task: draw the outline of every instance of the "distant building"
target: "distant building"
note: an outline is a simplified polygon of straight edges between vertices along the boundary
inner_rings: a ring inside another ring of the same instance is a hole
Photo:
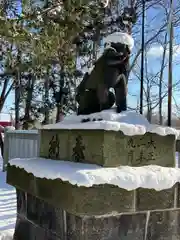
[[[0,125],[4,127],[9,126],[13,126],[13,120],[11,114],[5,113],[0,113]]]

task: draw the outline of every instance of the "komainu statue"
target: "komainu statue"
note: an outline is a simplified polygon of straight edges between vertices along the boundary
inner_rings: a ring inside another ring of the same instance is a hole
[[[77,89],[76,101],[77,101],[79,105],[78,110],[78,115],[83,115],[89,114],[111,108],[116,102],[117,111],[118,113],[127,109],[126,94],[127,96],[127,82],[129,70],[129,60],[131,52],[133,45],[133,39],[128,34],[124,33],[117,33],[116,36],[110,37],[107,44],[106,43],[105,49],[101,57],[95,62],[94,67],[90,74],[89,73],[85,73],[84,77]],[[115,96],[110,90],[110,87],[114,89]],[[118,38],[118,41],[112,41]]]

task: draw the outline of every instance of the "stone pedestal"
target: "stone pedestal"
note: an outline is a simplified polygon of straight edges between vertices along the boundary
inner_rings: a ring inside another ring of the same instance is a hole
[[[98,130],[64,130],[60,129],[54,130],[49,130],[45,129],[40,131],[41,135],[40,156],[41,157],[59,160],[64,160],[77,162],[97,164],[102,166],[113,167],[121,165],[138,166],[147,165],[151,164],[169,167],[175,167],[175,150],[176,144],[174,135],[161,136],[153,133],[146,133],[145,135],[131,136],[126,136],[121,132]]]
[[[145,240],[143,239],[152,240],[171,240],[169,239],[180,240],[179,222],[180,216],[180,210],[178,209],[151,211],[136,212],[126,213],[126,212],[119,214],[115,213],[109,215],[93,216],[75,215],[54,206],[21,190],[17,190],[18,203],[16,228],[14,236],[14,240],[37,240],[35,239],[51,240],[117,240],[121,239],[126,240]]]
[[[50,240],[117,240],[121,239],[128,240],[162,240],[167,240],[171,239],[176,240],[180,240],[179,218],[180,220],[179,195],[179,184],[170,189],[157,192],[157,191],[145,189],[139,189],[132,191],[127,191],[114,186],[106,185],[101,185],[88,188],[74,186],[68,183],[58,180],[50,180],[37,178],[23,170],[13,166],[8,166],[7,182],[17,188],[17,219],[14,240],[35,240],[37,239]]]
[[[174,186],[170,189],[157,192],[151,189],[145,189],[139,188],[132,191],[128,191],[119,187],[106,184],[98,185],[94,185],[91,187],[79,187],[68,182],[64,182],[60,179],[52,180],[37,177],[17,167],[8,165],[7,178],[7,182],[17,188],[17,219],[14,240],[106,240],[171,240],[180,240],[179,220],[180,218],[180,207],[179,186]],[[108,167],[112,167],[124,165],[133,166],[141,166],[150,164],[171,167],[175,167],[175,150],[176,144],[174,135],[161,136],[150,132],[140,136],[126,136],[120,131],[107,131],[95,129],[93,130],[43,129],[41,132],[40,157],[47,158],[43,161],[46,162],[48,158],[54,160],[61,160],[95,164]]]

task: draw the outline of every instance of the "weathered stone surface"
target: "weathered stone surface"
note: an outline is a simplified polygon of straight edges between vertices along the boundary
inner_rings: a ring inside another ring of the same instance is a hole
[[[26,219],[21,217],[22,216],[18,215],[17,218],[15,229],[14,238],[12,239],[17,240],[62,240],[62,238],[48,230],[44,229],[43,228],[32,223]]]
[[[28,176],[28,181],[26,180],[27,176],[27,172],[23,170],[22,169],[22,172],[20,168],[13,167],[15,166],[9,166],[8,164],[9,168],[8,167],[6,168],[10,170],[7,170],[7,183],[12,184],[8,181],[13,181],[12,183],[13,186],[18,188],[19,189],[24,190],[28,189],[29,192],[33,191],[33,190],[36,186],[35,178],[33,174],[29,173]],[[19,176],[15,174],[20,174]]]
[[[121,165],[138,166],[153,164],[170,167],[175,167],[175,151],[176,143],[174,135],[162,136],[156,134],[148,133],[142,136],[126,136],[121,132],[98,130],[57,130],[45,130],[41,130],[41,146],[40,155],[41,157],[78,162],[88,163],[92,163],[104,166],[117,166]]]
[[[43,213],[39,214],[40,213],[40,209],[41,207],[39,203],[41,202],[37,201],[38,199],[30,194],[27,193],[27,202],[26,200],[27,208],[27,217],[30,221],[36,223],[34,224],[39,224],[40,222],[40,218],[42,214]]]
[[[76,215],[99,215],[106,214],[114,212],[128,212],[134,210],[134,192],[121,189],[115,186],[107,185],[100,185],[94,186],[90,188],[83,187],[79,187],[72,185],[67,182],[63,182],[60,180],[51,180],[45,179],[35,178],[35,184],[31,183],[32,176],[26,172],[22,169],[17,168],[13,166],[8,166],[7,182],[12,185],[25,191],[33,195],[67,211]],[[21,180],[23,175],[23,181]]]
[[[104,159],[108,159],[104,162],[108,162],[108,165],[112,164],[115,165],[119,162],[121,165],[138,166],[148,165],[152,164],[162,166],[171,167],[175,167],[175,136],[171,135],[167,136],[161,136],[156,134],[148,133],[142,136],[125,136],[120,132],[106,132],[105,136]]]
[[[180,214],[180,210],[172,210],[168,211],[164,210],[165,211],[155,211],[150,213],[150,216],[148,221],[147,236],[146,240],[171,240],[169,239],[175,240],[179,240],[180,238],[180,231],[179,224]]]
[[[48,158],[53,159],[70,160],[68,159],[69,147],[69,131],[65,130],[57,131],[59,130],[42,130],[44,129],[40,130],[40,142],[41,140],[40,149],[40,156]]]
[[[177,202],[178,203],[176,203],[178,208],[180,208],[180,183],[177,183],[176,186]]]
[[[146,210],[164,209],[173,208],[174,206],[174,197],[175,187],[173,187],[173,188],[165,190],[160,191],[156,191],[152,189],[144,189],[140,188],[136,190],[136,195],[137,199],[136,204],[136,209],[137,211]]]
[[[66,235],[67,239],[72,240],[84,240],[89,239],[85,237],[85,232],[86,234],[87,229],[84,228],[84,221],[83,217],[78,216],[67,213],[66,214],[66,220],[65,218],[66,224],[66,228],[67,230]]]
[[[79,162],[96,164],[101,165],[107,165],[104,161],[104,131],[96,130],[97,131],[79,130],[71,130],[70,134],[69,143],[69,152],[68,159],[75,162]]]
[[[17,240],[21,240],[25,239],[30,240],[35,240],[39,239],[48,240],[60,240],[64,239],[71,240],[117,240],[121,239],[126,240],[162,240],[180,240],[180,230],[179,226],[180,222],[180,209],[175,209],[150,211],[139,213],[125,213],[117,214],[113,213],[108,215],[94,216],[84,216],[80,215],[78,216],[64,211],[60,208],[57,208],[27,193],[28,198],[22,198],[22,201],[29,201],[28,205],[28,211],[27,218],[18,213],[14,239]],[[19,189],[17,199],[19,199],[24,195]],[[36,210],[38,214],[34,214]]]
[[[146,213],[141,213],[137,214],[130,214],[128,215],[124,214],[120,215],[108,216],[95,217],[84,219],[84,229],[85,235],[84,239],[93,240],[105,240],[103,239],[112,240],[116,240],[120,239],[127,240],[133,239],[134,240],[144,240],[145,232],[146,217]]]
[[[40,199],[36,198],[36,197],[21,190],[17,189],[17,201],[18,209],[20,209],[18,212],[18,216],[16,226],[15,236],[19,238],[16,239],[27,239],[25,238],[20,238],[23,236],[27,234],[28,232],[28,236],[32,238],[29,239],[49,239],[47,240],[54,239],[63,239],[65,238],[64,231],[64,211],[61,209],[53,206]],[[25,205],[27,209],[26,215],[23,210]]]
[[[114,214],[101,216],[77,216],[64,211],[63,217],[62,219],[62,214],[63,210],[57,211],[55,207],[27,193],[28,196],[27,201],[29,201],[28,206],[28,210],[27,219],[18,214],[15,233],[15,239],[18,240],[24,239],[33,240],[39,239],[52,240],[66,239],[71,240],[102,240],[131,239],[139,240],[143,239],[145,232],[146,217],[146,213],[123,215]],[[52,214],[56,211],[56,215]],[[20,192],[18,190],[18,195]]]
[[[25,218],[23,218],[19,215],[17,215],[16,225],[15,227],[14,240],[25,240],[23,239],[29,240],[42,239],[46,239],[45,236],[46,235],[45,230],[41,228],[34,225]]]
[[[50,232],[55,233],[63,239],[64,237],[63,233],[64,229],[64,211],[61,209],[53,206],[49,204],[43,200],[39,199],[32,195],[31,194],[27,194],[27,204],[28,208],[27,215],[28,220],[47,230],[52,231]]]
[[[27,203],[26,198],[27,196],[26,192],[20,190],[16,188],[17,204],[17,213],[22,214],[20,215],[26,216],[27,214]]]

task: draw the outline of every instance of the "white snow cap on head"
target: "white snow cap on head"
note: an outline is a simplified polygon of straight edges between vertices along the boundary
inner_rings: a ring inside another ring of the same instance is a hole
[[[117,42],[124,44],[128,45],[128,46],[131,52],[132,48],[133,50],[134,44],[134,40],[131,35],[130,35],[126,33],[121,32],[117,32],[112,34],[111,34],[104,39],[105,41],[105,43],[111,43],[109,42],[119,43]]]

